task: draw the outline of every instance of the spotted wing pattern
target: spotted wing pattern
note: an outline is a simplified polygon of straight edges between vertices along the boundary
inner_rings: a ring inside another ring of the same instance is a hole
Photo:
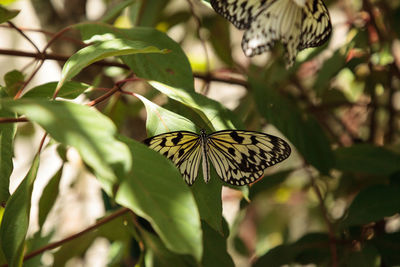
[[[144,143],[154,150],[165,156],[169,159],[172,160],[179,170],[187,184],[192,185],[197,177],[199,167],[201,160],[201,151],[199,135],[186,131],[177,131],[158,135],[144,140]]]
[[[208,149],[207,154],[218,174],[222,180],[233,185],[244,185],[252,183],[263,176],[265,169],[280,162],[289,157],[291,151],[290,147],[285,141],[278,137],[262,133],[249,131],[235,130],[225,130],[210,134],[207,139]]]
[[[322,0],[211,0],[211,4],[216,11],[226,18],[238,28],[246,30],[242,40],[242,48],[246,56],[252,56],[260,54],[271,49],[274,45],[276,41],[280,41],[286,49],[285,57],[288,67],[293,65],[296,56],[299,51],[306,48],[322,45],[330,36],[332,28],[328,11]]]

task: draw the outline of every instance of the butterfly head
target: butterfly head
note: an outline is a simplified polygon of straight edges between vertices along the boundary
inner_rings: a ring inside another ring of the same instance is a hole
[[[200,132],[201,137],[202,136],[206,136],[207,134],[205,130],[206,129],[201,129]]]

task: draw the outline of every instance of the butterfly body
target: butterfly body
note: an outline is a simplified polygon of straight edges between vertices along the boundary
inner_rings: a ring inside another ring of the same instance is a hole
[[[290,155],[291,150],[289,145],[281,138],[263,133],[239,130],[224,130],[208,134],[203,130],[198,134],[186,131],[181,131],[171,132],[154,136],[149,138],[144,141],[149,147],[162,154],[174,162],[185,180],[189,185],[193,184],[197,176],[200,163],[202,160],[202,166],[203,176],[206,183],[210,180],[210,160],[217,173],[222,180],[233,185],[242,185],[249,184],[262,177],[266,168],[282,161]]]
[[[286,50],[285,55],[288,67],[294,63],[297,52],[306,48],[319,46],[326,42],[331,33],[332,28],[328,11],[322,0],[211,0],[210,2],[213,8],[238,28],[245,31],[242,41],[242,48],[246,56],[252,56],[260,54],[271,49],[274,45],[276,41],[280,41],[284,46]]]

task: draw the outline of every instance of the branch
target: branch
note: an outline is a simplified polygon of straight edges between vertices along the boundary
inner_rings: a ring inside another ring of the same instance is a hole
[[[121,209],[108,216],[103,218],[98,221],[93,225],[91,227],[87,228],[84,230],[61,240],[47,245],[37,250],[31,252],[25,256],[23,260],[25,261],[38,255],[48,250],[50,250],[58,247],[66,243],[86,234],[87,233],[96,229],[102,225],[107,223],[125,214],[126,213],[130,212],[130,209],[126,208],[121,208]],[[9,265],[4,265],[0,267],[5,267]]]
[[[27,118],[23,117],[19,118],[0,118],[0,123],[8,123],[23,122],[29,122],[29,120]]]

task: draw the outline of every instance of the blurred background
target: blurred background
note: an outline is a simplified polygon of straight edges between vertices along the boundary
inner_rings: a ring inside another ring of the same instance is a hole
[[[332,225],[338,224],[357,193],[372,184],[386,184],[393,179],[392,173],[379,172],[387,167],[384,162],[375,164],[376,159],[384,160],[387,153],[393,156],[386,163],[396,171],[394,160],[400,152],[399,138],[400,120],[400,1],[340,0],[325,1],[330,13],[333,29],[331,39],[322,47],[304,50],[299,53],[294,67],[286,70],[283,61],[283,49],[279,44],[270,52],[251,58],[244,57],[240,44],[243,34],[215,12],[206,1],[188,0],[142,0],[133,1],[79,0],[23,0],[0,2],[8,8],[20,10],[20,14],[12,20],[41,49],[54,34],[69,25],[85,21],[99,21],[113,7],[124,2],[127,8],[109,21],[114,27],[127,28],[138,26],[153,27],[163,32],[180,44],[189,59],[194,74],[196,91],[220,102],[235,113],[245,129],[265,132],[286,138],[278,129],[280,120],[286,120],[285,112],[269,114],[259,105],[268,97],[275,97],[272,93],[258,98],[264,86],[280,92],[284,99],[281,108],[292,107],[287,113],[296,113],[292,120],[312,118],[313,127],[306,130],[298,129],[299,134],[310,133],[304,140],[305,146],[312,147],[324,144],[335,151],[315,156],[332,162],[331,166],[306,161],[292,143],[293,153],[288,160],[266,172],[265,182],[250,190],[250,202],[244,200],[241,192],[225,187],[223,191],[223,213],[230,226],[229,252],[237,266],[249,266],[253,260],[279,245],[295,241],[310,232],[327,232]],[[60,184],[60,193],[45,225],[51,240],[58,240],[88,227],[106,212],[107,202],[95,177],[87,171],[75,149],[68,149],[67,158]],[[145,127],[146,113],[141,102],[131,97],[113,96],[110,100],[97,106],[114,121],[121,133],[137,140],[142,140],[147,137]],[[15,189],[30,167],[43,131],[29,123],[19,123],[15,146],[14,169],[11,180],[11,192]],[[47,142],[34,189],[29,235],[33,236],[38,229],[37,204],[45,186],[62,164],[54,144]],[[107,238],[98,237],[79,253],[65,259],[66,266],[107,266],[115,248]],[[102,67],[90,66],[75,79],[102,88],[110,88],[126,71],[117,67]],[[33,58],[16,56],[0,50],[0,84],[6,83],[3,76],[14,68],[29,74],[34,67]],[[35,53],[33,47],[7,23],[0,26],[0,48]],[[63,61],[47,60],[28,87],[32,87],[46,82],[59,80]],[[72,32],[61,41],[55,42],[49,51],[54,54],[69,57],[82,46],[78,35]],[[146,84],[138,82],[127,89],[144,95],[160,105],[167,104],[167,97],[150,90]],[[394,233],[400,231],[400,216],[396,214],[383,220],[384,233]],[[390,152],[380,154],[368,149],[340,150],[358,144],[367,144],[371,146],[383,146]],[[102,90],[91,90],[73,101],[86,103],[102,94]],[[52,253],[46,251],[41,260],[43,265],[52,266],[54,259]],[[326,211],[321,212],[321,199],[314,187],[315,183],[323,199]],[[311,132],[323,135],[322,140],[313,140]],[[126,266],[138,259],[124,260]]]

